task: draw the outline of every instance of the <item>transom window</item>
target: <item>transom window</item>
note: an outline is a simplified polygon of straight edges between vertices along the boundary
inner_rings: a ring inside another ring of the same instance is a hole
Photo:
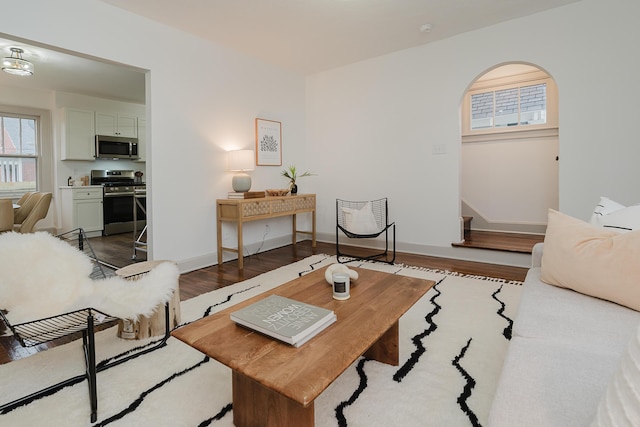
[[[538,71],[511,76],[476,82],[466,95],[463,102],[462,111],[462,142],[480,142],[490,140],[510,138],[506,135],[516,132],[531,134],[532,131],[537,135],[557,134],[558,123],[557,104],[557,89],[552,79],[542,72]]]
[[[471,130],[519,126],[525,126],[533,124],[546,124],[546,83],[532,85],[479,93],[471,95]]]
[[[39,118],[32,116],[7,114],[0,114],[0,195],[14,195],[36,190],[37,184],[39,152],[38,141],[38,132]]]

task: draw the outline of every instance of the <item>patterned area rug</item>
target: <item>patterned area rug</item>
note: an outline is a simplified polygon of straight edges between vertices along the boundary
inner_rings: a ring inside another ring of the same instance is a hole
[[[408,266],[354,261],[349,265],[397,274],[434,280],[438,283],[400,319],[400,365],[396,367],[361,358],[339,377],[315,402],[316,426],[476,426],[485,425],[511,331],[511,325],[520,297],[521,283],[481,277],[472,277]],[[232,426],[231,373],[229,369],[171,337],[165,347],[98,374],[98,421],[97,426]],[[5,403],[73,375],[81,373],[84,367],[81,342],[73,342],[0,367],[2,382],[1,403]],[[182,302],[182,322],[192,321],[256,295],[309,272],[334,263],[336,257],[315,255],[301,261],[219,290]],[[87,384],[83,382],[0,416],[0,426],[54,425],[90,426]],[[118,355],[146,342],[120,340],[113,328],[97,333],[97,359],[101,360]]]

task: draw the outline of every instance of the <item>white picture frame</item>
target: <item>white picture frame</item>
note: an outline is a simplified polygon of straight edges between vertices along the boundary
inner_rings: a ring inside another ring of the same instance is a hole
[[[256,165],[261,166],[282,166],[282,129],[281,122],[266,119],[256,118],[255,121],[256,145]]]

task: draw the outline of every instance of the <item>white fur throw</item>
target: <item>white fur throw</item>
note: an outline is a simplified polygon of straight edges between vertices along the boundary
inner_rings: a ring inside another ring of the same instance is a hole
[[[92,280],[89,276],[92,270],[92,261],[84,254],[67,243],[46,232],[23,234],[11,232],[0,234],[0,308],[8,311],[7,317],[12,324],[16,324],[62,314],[85,308],[92,308],[112,316],[125,319],[136,319],[141,315],[147,316],[152,314],[156,307],[169,301],[178,284],[179,272],[177,266],[170,262],[160,264],[138,280],[130,281],[118,277],[96,280]]]

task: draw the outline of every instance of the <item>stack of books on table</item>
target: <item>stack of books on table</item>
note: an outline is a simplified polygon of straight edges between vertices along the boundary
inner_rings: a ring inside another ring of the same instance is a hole
[[[305,343],[337,320],[335,313],[331,310],[276,295],[272,295],[230,314],[231,320],[243,326],[272,337],[297,347]]]
[[[228,198],[233,199],[242,199],[261,198],[265,197],[265,192],[263,191],[250,191],[246,192],[229,192],[228,194]]]

